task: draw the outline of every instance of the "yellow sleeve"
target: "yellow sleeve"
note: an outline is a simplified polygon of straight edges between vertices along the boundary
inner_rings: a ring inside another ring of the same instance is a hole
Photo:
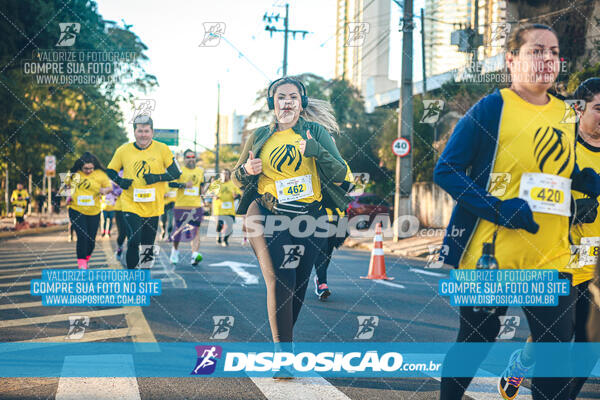
[[[160,143],[163,145],[161,153],[162,155],[164,167],[165,169],[169,167],[170,166],[172,162],[176,162],[175,158],[173,154],[167,145]]]
[[[121,155],[122,151],[122,147],[119,147],[116,151],[107,167],[109,169],[111,169],[118,172],[119,171],[123,168],[122,158]]]
[[[104,171],[102,171],[102,174],[100,178],[101,187],[111,187],[112,189],[112,184],[110,180]]]
[[[345,179],[347,181],[352,183],[354,180],[352,172],[349,166],[346,161],[347,171],[347,173]]]

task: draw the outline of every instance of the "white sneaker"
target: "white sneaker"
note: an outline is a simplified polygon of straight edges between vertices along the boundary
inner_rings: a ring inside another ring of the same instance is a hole
[[[173,264],[177,264],[179,260],[179,252],[173,249],[170,256],[170,262]]]

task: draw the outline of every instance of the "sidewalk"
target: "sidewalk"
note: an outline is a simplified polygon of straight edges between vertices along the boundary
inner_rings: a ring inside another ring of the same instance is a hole
[[[19,236],[55,231],[65,229],[65,227],[68,223],[68,218],[66,210],[64,209],[58,214],[54,214],[49,215],[45,214],[31,213],[25,217],[25,224],[15,228],[13,217],[0,217],[0,238]]]
[[[383,237],[383,249],[385,254],[406,257],[415,257],[424,258],[430,254],[430,248],[434,246],[441,246],[444,237],[440,235],[426,236],[419,236],[417,232],[415,236],[399,239],[398,243],[393,241],[391,230],[385,230]],[[362,250],[371,251],[373,247],[374,230],[368,231],[360,231],[351,233],[344,243],[344,247]]]

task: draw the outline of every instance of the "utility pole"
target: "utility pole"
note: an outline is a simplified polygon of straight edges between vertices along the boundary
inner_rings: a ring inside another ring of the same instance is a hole
[[[220,131],[220,82],[218,82],[217,105],[217,113],[216,134],[216,138],[215,161],[215,173],[219,175],[219,153],[220,141],[219,137]]]
[[[195,115],[195,121],[194,138],[194,153],[196,153],[197,135],[197,115]]]
[[[425,35],[425,24],[424,9],[422,8],[420,9],[421,25],[421,34],[422,38],[421,42],[422,62],[422,72],[423,92],[423,96],[427,92],[426,81],[426,68]]]
[[[413,18],[413,0],[404,0],[403,11],[402,30],[403,34],[402,53],[402,70],[400,100],[400,111],[398,121],[398,137],[403,137],[412,143],[413,118],[412,90],[413,88],[413,72],[412,68],[413,58],[413,31],[414,27]],[[397,157],[396,163],[394,209],[393,241],[397,242],[399,238],[399,225],[398,223],[400,215],[411,215],[411,194],[413,177],[412,174],[412,151],[403,158]]]
[[[287,76],[287,67],[288,59],[287,55],[288,51],[288,34],[292,34],[294,40],[297,33],[302,34],[302,39],[304,39],[306,35],[310,33],[310,32],[303,30],[289,30],[289,4],[286,3],[285,8],[285,16],[283,19],[284,29],[279,29],[274,26],[268,25],[265,26],[265,30],[270,32],[271,39],[274,32],[284,32],[284,49],[282,71],[282,76]],[[279,14],[275,15],[274,14],[268,15],[266,12],[262,20],[271,24],[272,20],[279,21],[280,16]]]
[[[473,54],[472,60],[473,62],[473,67],[476,71],[480,71],[477,67],[478,61],[478,48],[480,44],[479,42],[478,25],[478,17],[479,13],[478,0],[474,0],[474,12],[473,35],[471,36],[472,40],[471,47]]]

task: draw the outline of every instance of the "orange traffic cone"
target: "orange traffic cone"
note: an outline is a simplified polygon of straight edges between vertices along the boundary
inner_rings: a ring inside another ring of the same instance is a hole
[[[380,222],[376,227],[374,239],[374,244],[371,256],[370,264],[367,277],[361,277],[361,279],[377,279],[392,280],[395,278],[391,278],[386,275],[386,270],[384,256],[382,234],[382,226]]]

